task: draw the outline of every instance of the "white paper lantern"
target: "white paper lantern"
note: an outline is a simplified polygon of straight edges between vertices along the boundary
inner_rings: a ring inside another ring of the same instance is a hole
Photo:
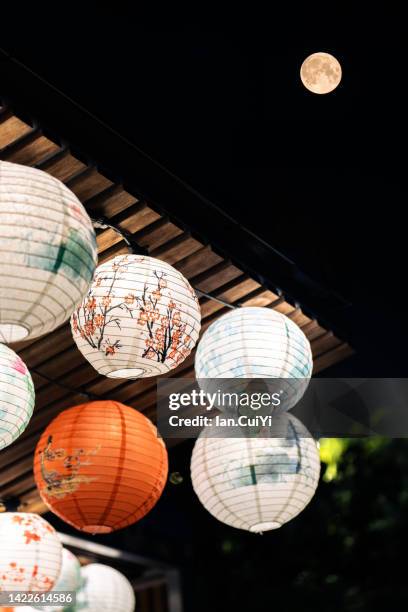
[[[38,515],[29,513],[12,513],[6,512],[0,514],[0,591],[34,591],[45,592],[53,588],[59,576],[62,562],[62,545],[54,528]]]
[[[227,437],[230,433],[229,427],[218,428],[214,433],[214,427],[206,427],[197,440],[192,454],[191,469],[193,487],[202,504],[215,518],[230,526],[258,533],[278,528],[299,514],[313,497],[318,483],[320,471],[320,461],[316,443],[304,426],[292,415],[286,413],[274,418],[274,427],[281,437],[255,437],[237,438]]]
[[[35,401],[35,392],[31,376],[26,366],[19,356],[13,350],[0,343],[0,450],[4,448],[10,444],[22,434],[28,424],[33,412]]]
[[[62,182],[42,171],[21,165],[0,161],[0,241],[1,247],[0,270],[0,340],[7,343],[48,333],[66,321],[85,294],[93,277],[97,256],[95,234],[91,221],[80,201]]]
[[[219,383],[220,388],[226,391],[243,391],[246,385],[237,379],[287,379],[282,396],[282,408],[288,410],[300,400],[307,387],[312,373],[313,363],[310,343],[300,328],[286,316],[272,309],[259,307],[244,307],[233,310],[212,323],[203,335],[196,352],[195,361],[195,374],[201,388],[207,391],[215,391],[214,379],[230,379],[230,383]],[[231,379],[237,380],[235,385]]]
[[[81,573],[83,585],[77,595],[77,608],[83,612],[134,612],[135,606],[135,596],[134,591],[130,583],[124,575],[112,567],[96,563],[87,565],[81,569]]]
[[[66,592],[68,593],[75,592],[81,587],[81,567],[79,561],[73,553],[64,547],[62,553],[62,564],[59,577],[51,592]],[[41,610],[45,612],[62,612],[68,605],[66,606],[63,605],[41,606],[36,607],[37,610]]]
[[[135,255],[117,256],[98,267],[94,279],[87,296],[70,318],[74,340],[83,355],[99,373],[109,377],[124,378],[150,377],[163,374],[176,367],[189,355],[197,340],[200,328],[200,310],[197,298],[190,284],[175,268],[157,259]]]

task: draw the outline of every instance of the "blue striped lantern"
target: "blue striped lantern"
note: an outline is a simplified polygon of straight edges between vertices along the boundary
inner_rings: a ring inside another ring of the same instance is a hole
[[[257,307],[244,307],[235,309],[221,317],[209,326],[198,345],[195,360],[195,374],[201,388],[207,391],[214,390],[217,385],[216,379],[230,379],[219,384],[224,391],[243,391],[246,387],[246,379],[261,379],[273,387],[273,379],[278,379],[278,389],[283,386],[281,407],[285,410],[292,408],[302,397],[308,385],[312,373],[313,365],[310,343],[298,325],[286,316],[272,309]]]
[[[0,450],[9,445],[22,434],[28,424],[33,412],[35,400],[35,395],[34,388],[31,376],[25,364],[15,352],[5,345],[0,344]]]

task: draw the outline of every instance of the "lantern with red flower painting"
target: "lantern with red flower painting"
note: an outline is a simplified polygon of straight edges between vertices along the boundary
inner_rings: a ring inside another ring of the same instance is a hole
[[[38,591],[42,592],[51,590],[59,577],[62,561],[62,545],[54,528],[37,514],[5,512],[0,514],[0,591]]]
[[[98,372],[108,377],[134,378],[162,375],[176,367],[189,355],[198,338],[200,327],[200,308],[194,291],[186,279],[174,268],[165,262],[149,257],[128,255],[117,257],[97,267],[93,283],[85,299],[72,315],[71,324],[74,339],[80,351]]]

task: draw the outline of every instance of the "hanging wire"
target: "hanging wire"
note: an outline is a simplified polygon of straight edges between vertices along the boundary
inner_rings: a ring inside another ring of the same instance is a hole
[[[90,217],[96,229],[111,229],[121,236],[128,248],[130,253],[140,255],[148,256],[148,250],[137,243],[133,235],[128,231],[111,222],[110,220],[103,216],[100,216],[96,218]],[[207,292],[201,290],[193,286],[193,288],[200,296],[218,303],[230,309],[235,309],[241,305],[237,304],[232,304]]]
[[[214,296],[195,287],[193,287],[195,291],[203,297],[205,297],[210,300],[214,301],[222,305],[231,309],[235,309],[240,306],[239,305],[235,305],[227,302],[226,301]]]
[[[121,228],[116,225],[111,223],[109,219],[103,216],[99,216],[101,217],[93,218],[91,217],[94,227],[98,229],[111,229],[121,236],[124,241],[128,247],[129,251],[133,254],[142,255],[148,256],[148,250],[137,243],[133,235],[128,230]]]
[[[95,400],[99,400],[104,399],[104,397],[93,393],[86,390],[85,388],[81,387],[74,388],[48,376],[35,368],[29,367],[30,372],[35,374],[48,382],[53,384],[65,390],[75,394],[80,395],[88,399]]]

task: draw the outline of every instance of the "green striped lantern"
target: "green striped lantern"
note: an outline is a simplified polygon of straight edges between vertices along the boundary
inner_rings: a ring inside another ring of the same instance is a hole
[[[0,161],[0,341],[6,343],[37,337],[50,332],[66,321],[86,293],[94,273],[97,257],[95,234],[91,220],[76,196],[59,180],[40,170],[12,163]]]
[[[34,388],[31,376],[25,364],[15,352],[5,345],[0,344],[0,450],[11,444],[16,439],[21,435],[26,428],[32,415],[35,401],[35,395]]]

